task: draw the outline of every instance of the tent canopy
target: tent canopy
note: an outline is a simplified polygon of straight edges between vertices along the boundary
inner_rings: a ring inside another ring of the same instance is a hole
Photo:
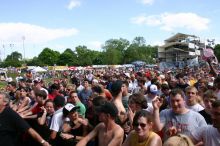
[[[34,69],[31,70],[34,72],[46,72],[47,70],[43,68],[38,66],[39,67],[35,67]]]

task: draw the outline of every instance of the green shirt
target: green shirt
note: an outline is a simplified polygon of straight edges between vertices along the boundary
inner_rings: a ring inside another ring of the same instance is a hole
[[[79,102],[77,102],[76,105],[77,106],[81,108],[77,109],[77,111],[84,119],[85,117],[86,109],[83,103]]]

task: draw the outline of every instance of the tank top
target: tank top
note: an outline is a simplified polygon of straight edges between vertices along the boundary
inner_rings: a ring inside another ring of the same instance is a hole
[[[151,131],[150,132],[150,133],[148,137],[145,141],[141,142],[138,142],[138,136],[136,132],[132,133],[130,142],[131,146],[148,146],[151,141],[157,134]]]

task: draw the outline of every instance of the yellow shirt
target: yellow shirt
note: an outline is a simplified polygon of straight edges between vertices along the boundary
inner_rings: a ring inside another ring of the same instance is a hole
[[[138,136],[136,132],[131,133],[130,146],[148,146],[151,141],[157,134],[151,131],[150,132],[150,133],[148,137],[145,141],[141,142],[138,142]]]

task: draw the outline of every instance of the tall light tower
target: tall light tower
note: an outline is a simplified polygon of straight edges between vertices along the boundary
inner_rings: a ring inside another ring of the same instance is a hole
[[[25,49],[24,44],[25,36],[22,36],[23,46],[23,57],[25,63]]]
[[[3,51],[1,52],[2,58],[2,62],[5,58],[5,45],[4,44],[2,45]]]
[[[3,60],[5,60],[6,59],[5,54],[5,45],[3,43],[3,49],[4,53]]]
[[[12,49],[14,46],[14,44],[9,44],[11,49],[12,61],[13,59],[13,49]]]

